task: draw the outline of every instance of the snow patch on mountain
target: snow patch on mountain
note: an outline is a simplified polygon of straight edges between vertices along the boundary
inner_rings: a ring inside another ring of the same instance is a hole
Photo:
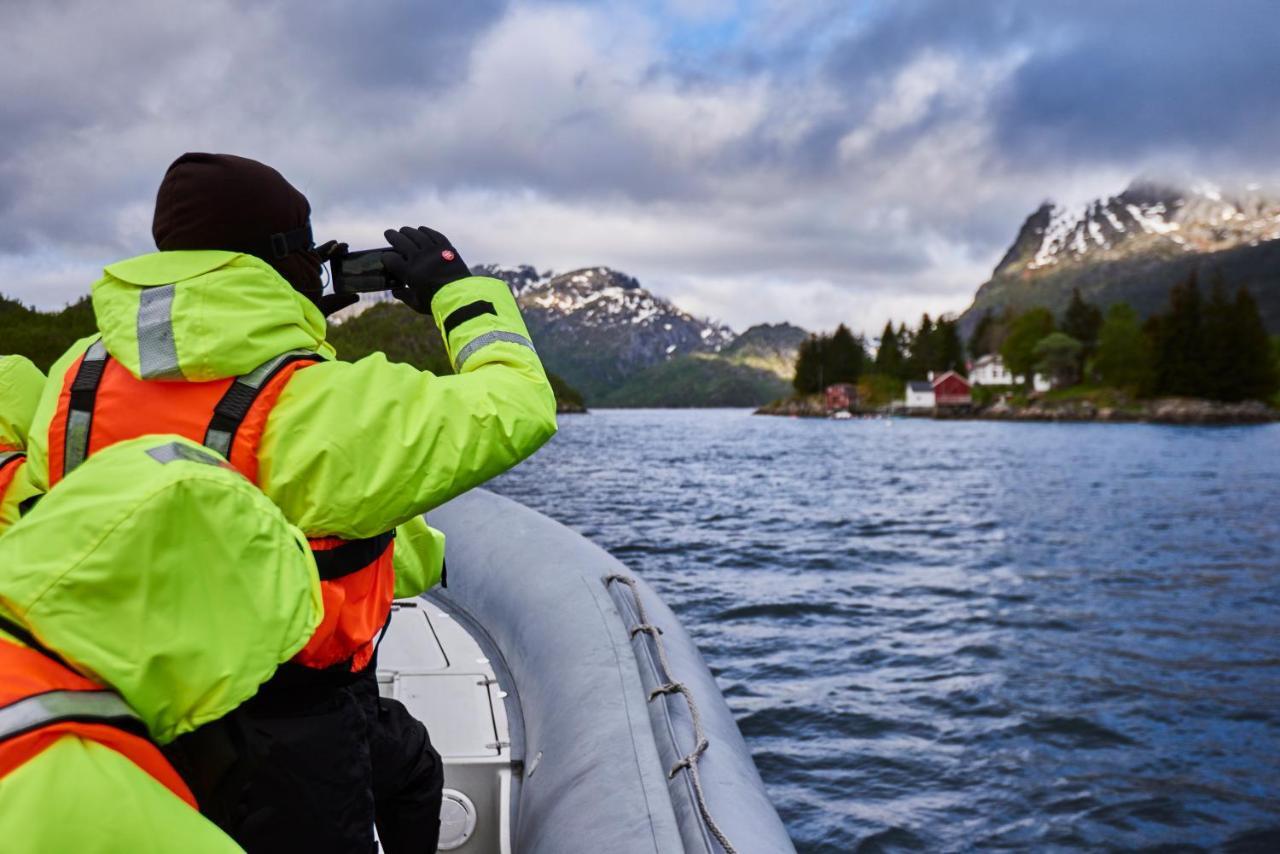
[[[1114,259],[1138,253],[1210,252],[1241,245],[1280,239],[1280,200],[1264,194],[1256,183],[1234,193],[1204,181],[1186,188],[1140,180],[1116,196],[1069,207],[1048,201],[1028,219],[1013,247],[997,268],[996,273],[1033,273],[1064,265]]]

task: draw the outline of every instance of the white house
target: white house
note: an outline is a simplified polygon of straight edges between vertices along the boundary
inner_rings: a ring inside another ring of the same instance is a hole
[[[983,385],[1000,386],[1023,385],[1024,377],[1012,375],[1004,365],[1002,357],[997,354],[989,354],[981,357],[973,363],[969,372],[970,383],[974,386]],[[1035,392],[1045,392],[1051,389],[1050,379],[1036,372],[1032,379],[1032,386]]]
[[[974,361],[969,372],[969,379],[972,385],[1013,385],[1015,381],[1013,376],[1004,365],[1002,357],[996,354],[987,354]]]
[[[935,396],[932,382],[923,381],[908,381],[906,385],[905,398],[905,406],[907,410],[930,409],[935,408]]]

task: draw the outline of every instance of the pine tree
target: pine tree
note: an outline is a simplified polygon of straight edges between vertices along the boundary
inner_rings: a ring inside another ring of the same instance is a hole
[[[1103,322],[1102,311],[1095,305],[1085,302],[1081,296],[1078,288],[1073,288],[1071,301],[1063,315],[1060,327],[1061,331],[1080,342],[1081,348],[1077,363],[1077,376],[1083,377],[1085,364],[1096,353],[1098,336]]]
[[[888,321],[885,326],[880,339],[875,361],[875,368],[878,373],[895,378],[901,378],[903,371],[903,357],[901,343],[891,321]]]
[[[826,350],[826,358],[825,385],[839,382],[856,383],[862,371],[865,354],[861,342],[856,339],[847,326],[841,323],[829,340]]]
[[[1061,331],[1079,341],[1086,354],[1091,355],[1096,348],[1097,340],[1103,321],[1102,312],[1097,306],[1086,302],[1082,298],[1078,288],[1074,288],[1072,295],[1072,299],[1064,313],[1060,327]]]
[[[1202,305],[1203,386],[1199,394],[1212,399],[1237,401],[1243,399],[1240,369],[1242,365],[1241,343],[1236,333],[1235,307],[1227,293],[1222,277],[1219,272],[1215,276],[1208,300]]]
[[[793,386],[798,393],[803,394],[816,393],[824,387],[823,381],[825,350],[825,339],[817,335],[810,335],[808,339],[802,342],[798,351]]]
[[[927,373],[932,370],[935,359],[933,348],[934,342],[934,328],[932,320],[927,313],[922,316],[919,328],[911,335],[910,351],[907,362],[908,376],[914,379],[924,379]]]
[[[953,370],[963,373],[965,369],[964,351],[959,334],[957,320],[948,316],[942,316],[938,321],[933,331],[934,341],[932,345],[933,362],[929,367],[937,373]]]
[[[1272,351],[1272,347],[1253,295],[1242,285],[1237,291],[1233,307],[1233,328],[1237,347],[1236,384],[1233,391],[1239,396],[1226,399],[1247,399],[1268,400],[1280,387],[1280,381]]]
[[[1008,334],[1001,347],[1001,354],[1006,368],[1015,376],[1022,376],[1027,384],[1032,383],[1035,364],[1034,347],[1042,339],[1054,331],[1054,320],[1051,312],[1043,307],[1029,310],[1012,321]]]
[[[1036,361],[1034,370],[1050,378],[1054,387],[1061,387],[1073,384],[1078,379],[1079,359],[1083,345],[1076,339],[1062,332],[1053,332],[1038,341],[1033,348],[1033,356]]]
[[[1105,384],[1115,387],[1141,391],[1150,384],[1151,356],[1149,347],[1136,313],[1127,303],[1122,302],[1111,305],[1099,334],[1095,368]]]
[[[1201,299],[1194,271],[1185,282],[1176,285],[1171,289],[1169,311],[1155,318],[1150,326],[1154,356],[1154,389],[1157,394],[1198,397],[1207,392]]]

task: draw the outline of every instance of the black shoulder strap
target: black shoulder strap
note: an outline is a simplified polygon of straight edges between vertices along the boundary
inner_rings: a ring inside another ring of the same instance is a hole
[[[72,383],[65,432],[63,478],[85,461],[87,456],[95,403],[98,390],[109,356],[100,338],[93,342],[84,354]]]
[[[305,350],[292,350],[274,357],[247,374],[237,378],[231,385],[217,404],[206,431],[203,444],[228,459],[237,432],[263,388],[282,369],[293,362],[320,359],[316,353]]]

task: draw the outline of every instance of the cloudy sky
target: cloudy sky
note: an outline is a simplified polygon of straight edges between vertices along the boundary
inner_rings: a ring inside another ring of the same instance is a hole
[[[963,309],[1031,211],[1046,197],[1069,202],[1120,191],[1135,175],[1198,175],[1227,183],[1280,178],[1280,5],[1271,0],[1010,2],[990,0],[654,0],[575,2],[537,0],[214,2],[7,0],[0,49],[0,293],[51,308],[83,295],[105,262],[149,250],[154,191],[169,161],[187,149],[238,153],[271,163],[310,197],[317,236],[376,246],[384,227],[426,223],[449,234],[467,259],[554,269],[607,263],[688,309],[735,325],[786,319],[816,330],[842,320],[871,333],[887,320]]]

